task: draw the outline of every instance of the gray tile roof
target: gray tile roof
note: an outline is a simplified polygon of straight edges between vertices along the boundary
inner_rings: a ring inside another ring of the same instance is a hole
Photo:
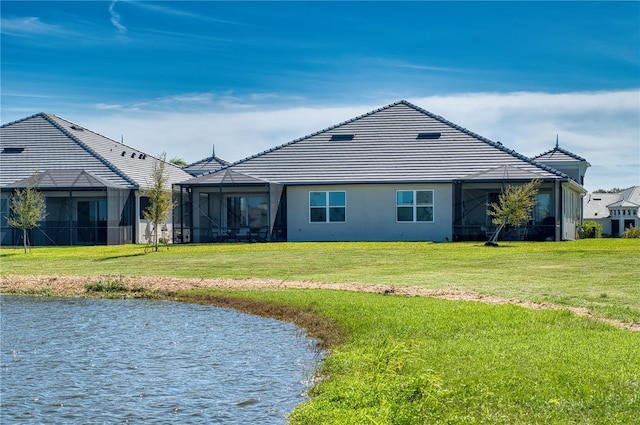
[[[614,202],[619,199],[619,194],[588,193],[583,199],[584,213],[584,219],[588,220],[605,218],[609,216],[609,212],[607,205]]]
[[[118,187],[106,180],[96,176],[84,170],[62,169],[55,169],[37,173],[32,182],[33,175],[9,184],[3,187],[10,188],[23,188],[29,185],[38,187],[40,189],[53,189],[57,190],[72,189],[76,190],[87,189],[112,188]]]
[[[609,216],[609,212],[608,208],[623,207],[640,207],[640,186],[635,186],[616,193],[590,193],[585,196],[583,200],[584,210],[584,219],[604,218]]]
[[[215,156],[215,155],[188,165],[182,168],[183,170],[191,175],[196,176],[206,173],[214,171],[219,169],[230,164],[229,162]]]
[[[556,145],[554,148],[547,151],[532,158],[534,160],[542,162],[548,161],[551,162],[558,161],[583,162],[588,163],[587,160],[571,152],[559,147],[558,143],[556,141]]]
[[[116,187],[127,188],[147,188],[150,183],[153,165],[158,159],[134,148],[113,140],[52,114],[41,113],[0,126],[0,187],[29,177],[36,170],[42,171],[51,170],[84,170],[97,179],[101,179]],[[177,166],[167,163],[165,169],[172,184],[192,177]]]
[[[241,173],[237,172],[232,169],[226,169],[219,172],[202,175],[189,180],[185,183],[189,185],[197,186],[220,185],[232,185],[255,184],[266,184],[269,182]]]
[[[500,167],[509,167],[510,173],[542,178],[567,179],[566,175],[547,166],[534,161],[500,144],[487,139],[412,104],[404,100],[390,105],[310,135],[263,152],[230,165],[232,170],[263,180],[287,184],[415,182],[448,182],[483,173],[500,172]]]

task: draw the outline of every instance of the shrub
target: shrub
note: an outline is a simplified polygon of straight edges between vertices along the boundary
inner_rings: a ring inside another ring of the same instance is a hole
[[[638,228],[631,226],[625,230],[622,236],[624,238],[640,238],[640,227]]]
[[[594,221],[585,221],[582,225],[578,225],[579,234],[580,232],[582,238],[601,238],[602,236],[603,227],[601,224]]]
[[[84,285],[87,292],[103,292],[107,293],[114,292],[126,292],[127,288],[125,283],[118,281],[108,280],[106,281],[88,282]]]

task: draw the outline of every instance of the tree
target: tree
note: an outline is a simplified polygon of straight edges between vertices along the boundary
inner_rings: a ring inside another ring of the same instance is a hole
[[[170,162],[170,163],[179,167],[185,167],[188,165],[186,161],[182,158],[178,157],[175,157],[168,161]]]
[[[12,227],[22,230],[24,252],[26,253],[29,245],[27,231],[33,228],[38,227],[40,222],[46,217],[46,206],[44,194],[35,188],[36,182],[37,172],[35,172],[26,182],[25,188],[16,190],[15,194],[11,197],[10,209],[11,213],[7,223]]]
[[[169,219],[169,215],[174,206],[171,189],[165,172],[166,158],[166,153],[163,152],[160,156],[159,160],[154,163],[151,176],[152,180],[150,188],[144,191],[144,195],[149,198],[149,204],[143,212],[143,217],[152,224],[152,230],[153,240],[156,253],[158,250],[159,234],[158,229]]]
[[[530,215],[536,202],[536,197],[540,184],[540,179],[535,179],[523,185],[509,185],[499,196],[498,203],[490,203],[489,215],[492,217],[492,222],[498,226],[486,245],[493,246],[497,245],[497,241],[500,233],[506,225],[517,226],[532,219]]]

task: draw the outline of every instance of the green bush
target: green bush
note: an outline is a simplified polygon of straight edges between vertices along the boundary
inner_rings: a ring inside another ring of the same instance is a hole
[[[638,228],[631,226],[625,230],[622,236],[624,238],[640,238],[640,227]]]
[[[102,292],[106,293],[119,292],[125,292],[127,289],[126,285],[122,282],[118,281],[107,280],[107,281],[88,282],[84,285],[87,292]]]
[[[578,225],[578,229],[580,234],[582,238],[601,238],[602,236],[603,226],[595,221],[585,221],[582,225]]]

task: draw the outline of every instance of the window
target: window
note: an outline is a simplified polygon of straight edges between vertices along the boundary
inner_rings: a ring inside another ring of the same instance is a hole
[[[397,215],[396,220],[399,222],[434,222],[433,205],[433,191],[428,190],[426,191],[396,191],[396,203]]]
[[[343,191],[332,191],[330,192],[309,192],[310,222],[315,223],[338,222],[346,222],[346,193]]]
[[[140,197],[140,202],[139,217],[141,220],[145,220],[144,214],[147,209],[151,206],[151,202],[149,197],[143,196]]]

